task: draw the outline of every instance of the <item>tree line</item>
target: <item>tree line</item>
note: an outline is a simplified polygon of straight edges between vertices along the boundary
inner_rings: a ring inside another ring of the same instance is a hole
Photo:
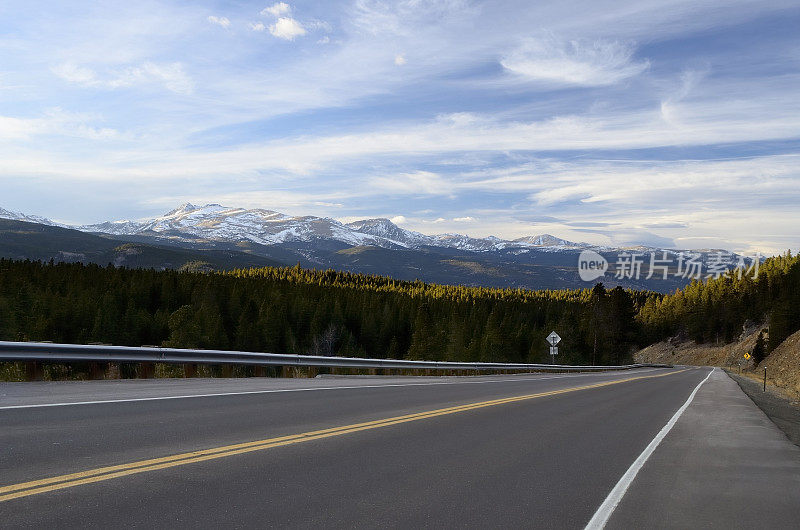
[[[487,362],[549,362],[549,350],[544,338],[554,329],[562,336],[560,363],[615,363],[627,361],[636,341],[635,306],[643,300],[642,295],[618,288],[603,293],[601,298],[590,289],[539,291],[452,286],[393,280],[389,278],[328,270],[320,271],[297,267],[249,269],[207,273],[169,270],[162,271],[79,264],[0,260],[0,337],[5,340],[16,340],[206,348],[303,354]],[[599,335],[594,328],[602,325],[604,329]]]
[[[769,350],[800,327],[800,260],[788,253],[762,262],[758,275],[733,273],[703,282],[698,281],[670,295],[595,285],[592,289],[539,291],[439,285],[329,270],[322,271],[290,267],[208,272],[118,268],[120,267],[0,259],[0,340],[144,345],[318,355],[484,362],[550,362],[546,337],[553,329],[563,337],[558,362],[569,364],[617,364],[629,362],[635,349],[682,332],[699,342],[726,342],[737,338],[745,322],[769,320]]]
[[[649,343],[682,333],[699,343],[726,343],[736,340],[748,322],[758,324],[765,322],[768,327],[767,351],[772,351],[791,334],[800,329],[800,257],[787,252],[783,255],[769,258],[760,264],[758,270],[743,274],[733,271],[719,277],[701,281],[694,280],[691,284],[673,294],[661,297],[648,297],[637,317],[643,331],[644,342]]]

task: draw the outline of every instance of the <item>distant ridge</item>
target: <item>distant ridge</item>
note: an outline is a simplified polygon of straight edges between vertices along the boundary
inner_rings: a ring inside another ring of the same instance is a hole
[[[229,207],[214,203],[201,206],[185,203],[159,217],[135,221],[124,220],[75,227],[80,230],[118,235],[129,235],[151,233],[162,233],[171,237],[202,238],[228,242],[247,241],[263,245],[273,245],[291,242],[314,242],[329,240],[356,246],[370,245],[386,248],[400,248],[418,249],[424,247],[443,247],[478,252],[492,251],[511,247],[530,248],[574,249],[593,247],[587,244],[574,243],[548,234],[524,237],[513,240],[504,240],[496,237],[476,238],[460,234],[446,234],[428,235],[402,228],[385,218],[374,218],[345,223],[331,218],[311,216],[291,216],[271,210]]]
[[[576,243],[548,234],[542,234],[507,240],[492,236],[480,238],[455,233],[428,235],[402,228],[386,218],[371,218],[345,223],[332,218],[311,216],[291,216],[273,210],[236,208],[215,204],[199,205],[185,203],[160,216],[147,219],[111,221],[78,227],[60,225],[48,219],[0,209],[0,219],[7,219],[0,233],[0,256],[13,258],[92,262],[104,265],[111,263],[132,267],[179,268],[189,262],[208,261],[213,269],[274,264],[319,269],[331,269],[443,284],[536,289],[584,288],[593,285],[579,278],[578,267],[581,252],[590,249],[602,254],[611,264],[617,264],[620,255],[661,250],[643,246],[618,248]],[[673,275],[668,278],[626,277],[609,272],[601,279],[605,285],[669,292],[688,283],[688,278]],[[704,262],[716,251],[702,252]],[[669,250],[670,255],[675,258],[677,251]]]
[[[33,215],[29,215],[0,208],[0,219],[5,219],[30,222],[52,226],[63,226],[46,218]]]

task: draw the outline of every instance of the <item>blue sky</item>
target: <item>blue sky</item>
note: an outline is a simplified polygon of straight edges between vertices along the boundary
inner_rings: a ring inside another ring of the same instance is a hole
[[[185,201],[272,209],[291,214],[329,216],[345,220],[380,216],[425,233],[455,232],[509,238],[547,232],[567,239],[607,244],[654,244],[683,248],[721,247],[744,252],[800,249],[800,8],[796,1],[472,2],[466,0],[381,2],[375,0],[271,2],[6,2],[0,6],[0,207],[77,224],[158,215]]]

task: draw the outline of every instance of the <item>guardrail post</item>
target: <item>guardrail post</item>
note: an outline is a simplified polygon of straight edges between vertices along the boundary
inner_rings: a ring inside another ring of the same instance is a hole
[[[148,362],[141,362],[139,372],[139,377],[145,379],[153,378],[155,374],[155,367],[154,363]]]
[[[291,370],[291,366],[285,365],[284,364],[281,368],[281,377],[287,378],[291,378],[292,377]]]
[[[44,372],[41,363],[37,362],[25,362],[25,373],[26,381],[42,381],[44,378]]]
[[[221,367],[221,377],[226,378],[231,378],[232,376],[232,366],[229,364],[223,364]]]
[[[104,379],[104,374],[107,368],[107,363],[91,362],[89,364],[89,378],[92,380],[97,380]]]
[[[197,365],[193,363],[187,363],[189,364],[184,364],[184,377],[187,378],[193,378],[197,376]]]

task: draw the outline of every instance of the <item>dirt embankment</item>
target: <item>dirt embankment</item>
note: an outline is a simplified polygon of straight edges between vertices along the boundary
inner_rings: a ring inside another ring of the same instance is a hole
[[[635,362],[641,362],[709,366],[717,366],[730,369],[738,372],[740,363],[743,369],[743,375],[760,380],[763,376],[763,367],[767,368],[768,384],[775,387],[794,400],[800,399],[800,331],[793,334],[782,343],[761,363],[757,366],[742,357],[753,350],[759,332],[767,326],[750,326],[743,331],[738,341],[722,345],[700,344],[677,337],[654,344],[634,354]]]
[[[800,398],[800,331],[791,335],[778,346],[758,367],[759,370],[767,369],[768,382],[773,384],[786,392],[796,399]]]
[[[753,350],[761,326],[750,326],[744,330],[738,341],[732,343],[720,345],[710,344],[698,344],[693,341],[675,337],[652,345],[634,354],[634,359],[639,362],[731,367],[738,367],[740,362],[745,363],[743,355]]]

